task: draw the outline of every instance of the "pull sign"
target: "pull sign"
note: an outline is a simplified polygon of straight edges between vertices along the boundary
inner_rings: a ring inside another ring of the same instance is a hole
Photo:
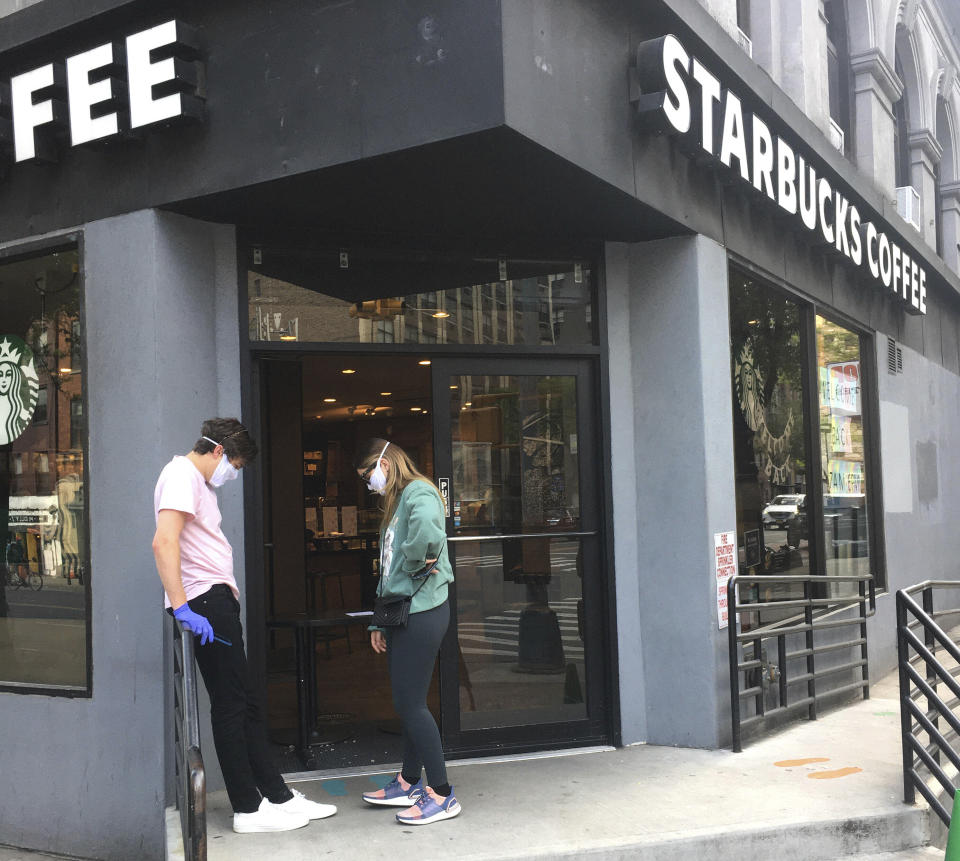
[[[347,251],[341,251],[339,254],[339,265],[341,269],[349,269],[349,256]]]
[[[579,263],[574,264],[574,282],[578,284],[582,283],[583,279],[582,265]]]
[[[505,258],[500,258],[498,261],[499,276],[499,280],[503,281],[507,280],[507,263]]]
[[[445,477],[438,478],[438,487],[443,501],[445,517],[449,519],[450,515],[449,478]]]

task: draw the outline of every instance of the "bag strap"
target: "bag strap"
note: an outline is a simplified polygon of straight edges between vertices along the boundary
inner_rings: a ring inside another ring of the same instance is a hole
[[[441,548],[437,555],[437,557],[418,587],[410,597],[413,598],[425,584],[428,578],[433,574],[440,559],[441,554],[446,547],[447,539],[446,533],[444,531],[443,541]],[[383,572],[381,570],[380,578],[378,584],[377,597],[382,597]]]

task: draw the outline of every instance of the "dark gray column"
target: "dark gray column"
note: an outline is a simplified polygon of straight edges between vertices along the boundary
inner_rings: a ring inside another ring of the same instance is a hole
[[[630,245],[626,262],[629,297],[612,296],[611,320],[621,311],[621,320],[611,323],[611,360],[615,470],[614,504],[617,535],[618,624],[621,637],[621,686],[625,705],[624,726],[635,733],[644,729],[649,743],[715,748],[729,739],[726,631],[718,628],[714,558],[714,533],[735,530],[735,512],[726,253],[721,246],[701,236]],[[635,658],[626,659],[637,621],[642,638],[641,673],[636,673]],[[610,254],[611,277],[623,279],[624,257],[615,247]],[[625,410],[633,410],[632,435],[623,422]],[[640,719],[633,710],[644,705],[646,718]],[[629,332],[622,331],[624,316],[629,320]]]

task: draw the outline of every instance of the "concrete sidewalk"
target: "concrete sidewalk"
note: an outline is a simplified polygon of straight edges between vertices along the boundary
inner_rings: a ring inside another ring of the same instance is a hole
[[[421,828],[403,827],[394,821],[394,811],[364,806],[361,793],[384,782],[383,775],[340,776],[294,784],[309,797],[339,805],[338,815],[294,832],[270,835],[236,835],[231,830],[232,815],[224,792],[208,796],[208,856],[211,861],[312,861],[329,858],[420,857],[496,861],[542,859],[681,861],[703,858],[712,861],[816,861],[853,857],[862,861],[914,861],[944,857],[942,851],[922,848],[929,838],[932,816],[924,807],[903,805],[896,674],[873,686],[871,699],[831,710],[814,722],[802,721],[751,745],[742,753],[645,746],[504,762],[451,764],[450,777],[465,811],[460,817]],[[37,861],[48,856],[0,849],[0,861]],[[183,858],[172,846],[171,859]]]
[[[421,828],[403,827],[394,820],[394,811],[365,807],[359,795],[383,781],[368,775],[296,783],[309,798],[338,804],[338,815],[295,832],[273,835],[237,835],[232,832],[229,806],[223,792],[208,797],[208,848],[210,861],[257,861],[266,855],[292,861],[327,858],[414,857],[455,857],[462,860],[576,858],[675,861],[697,858],[748,860],[809,861],[910,850],[903,858],[927,856],[921,847],[929,837],[927,810],[903,805],[896,677],[874,687],[871,699],[833,710],[814,722],[804,721],[747,747],[742,754],[649,746],[507,762],[452,765],[449,776],[465,811],[460,817]]]

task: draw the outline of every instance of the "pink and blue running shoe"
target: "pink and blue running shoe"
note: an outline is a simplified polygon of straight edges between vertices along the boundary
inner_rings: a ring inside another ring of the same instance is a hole
[[[412,807],[402,813],[396,815],[397,822],[407,825],[422,825],[445,819],[454,818],[461,813],[462,809],[453,792],[452,785],[449,797],[444,798],[438,795],[428,786]]]
[[[365,793],[361,796],[365,802],[377,806],[391,806],[408,807],[418,801],[424,795],[424,789],[422,779],[405,790],[400,783],[399,776],[396,776],[380,790]]]

